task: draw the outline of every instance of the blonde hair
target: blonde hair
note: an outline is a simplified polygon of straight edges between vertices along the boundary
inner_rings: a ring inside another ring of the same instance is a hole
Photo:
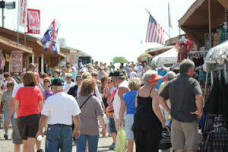
[[[141,86],[141,80],[138,78],[131,78],[129,81],[128,86],[131,91],[136,90],[138,90]]]
[[[85,79],[92,78],[91,74],[88,72],[84,72],[81,77],[82,77],[83,81]]]
[[[91,78],[86,78],[88,79],[83,80],[81,86],[79,94],[81,96],[87,96],[91,94],[95,89],[96,84],[95,80]]]

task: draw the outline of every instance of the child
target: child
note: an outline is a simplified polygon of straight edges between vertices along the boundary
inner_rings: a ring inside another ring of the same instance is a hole
[[[3,94],[2,99],[1,103],[2,101],[3,107],[4,123],[4,128],[5,132],[4,136],[5,140],[8,140],[8,128],[6,127],[5,126],[8,116],[8,111],[10,103],[11,105],[12,99],[12,93],[14,85],[14,82],[8,82],[7,85],[7,89]],[[13,125],[14,123],[14,119],[12,115],[11,120],[11,124]]]

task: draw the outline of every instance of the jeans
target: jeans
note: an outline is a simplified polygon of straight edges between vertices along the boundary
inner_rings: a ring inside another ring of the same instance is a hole
[[[71,126],[61,125],[48,125],[47,134],[46,139],[45,152],[72,152],[72,128]]]
[[[98,142],[99,136],[97,135],[80,135],[80,136],[77,140],[77,152],[85,152],[86,146],[88,142],[88,151],[91,152],[97,152]]]
[[[4,120],[4,124],[5,126],[8,116],[8,112],[9,114],[8,110],[4,110],[3,113],[4,117],[3,115]],[[14,125],[14,114],[13,114],[10,119],[12,125]]]

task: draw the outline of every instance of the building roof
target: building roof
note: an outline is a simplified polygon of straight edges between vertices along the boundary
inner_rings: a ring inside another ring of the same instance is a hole
[[[199,43],[198,45],[200,46],[204,44],[204,34],[209,32],[209,28],[208,4],[208,0],[196,0],[179,21],[179,24],[182,29],[189,35],[194,38],[194,41]],[[225,9],[218,0],[211,0],[211,15],[212,31],[219,27],[225,20]]]

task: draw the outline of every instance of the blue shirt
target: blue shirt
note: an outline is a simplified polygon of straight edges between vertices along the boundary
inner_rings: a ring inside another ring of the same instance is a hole
[[[136,112],[135,102],[136,96],[138,92],[139,91],[136,90],[128,92],[123,95],[123,99],[125,102],[126,107],[127,111],[127,114],[135,114]]]
[[[165,69],[162,70],[160,67],[158,70],[158,75],[163,76],[165,76],[167,72],[167,70]],[[157,85],[154,87],[159,90],[162,83],[163,83],[163,79],[161,79],[157,81]]]

